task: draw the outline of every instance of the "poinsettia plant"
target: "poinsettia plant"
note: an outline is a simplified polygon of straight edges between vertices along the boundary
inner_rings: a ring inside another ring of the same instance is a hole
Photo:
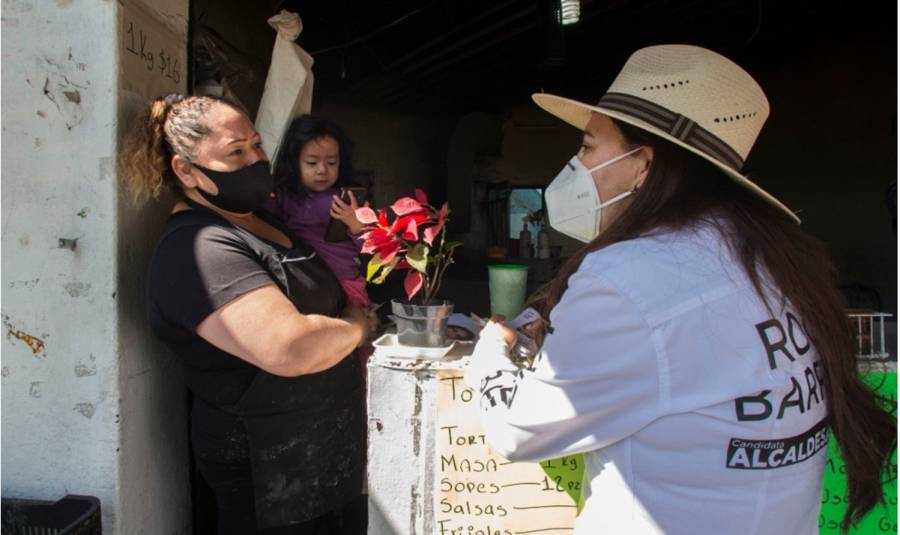
[[[447,202],[439,210],[431,205],[423,191],[416,188],[414,197],[403,197],[395,201],[389,208],[393,215],[389,215],[388,209],[383,208],[376,211],[368,207],[362,207],[356,210],[356,218],[365,225],[361,237],[363,241],[361,252],[372,255],[367,267],[366,280],[374,284],[381,284],[391,272],[399,270],[407,270],[404,282],[404,288],[410,303],[417,294],[423,304],[428,304],[439,290],[445,270],[453,261],[453,252],[462,243],[446,241],[446,227],[449,211]]]

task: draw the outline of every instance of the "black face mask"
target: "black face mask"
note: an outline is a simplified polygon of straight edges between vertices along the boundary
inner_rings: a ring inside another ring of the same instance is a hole
[[[274,184],[267,160],[260,160],[255,163],[237,170],[228,172],[211,170],[196,164],[192,165],[204,173],[218,188],[218,194],[214,195],[197,188],[198,192],[211,204],[223,210],[235,213],[247,213],[260,209],[273,192]]]

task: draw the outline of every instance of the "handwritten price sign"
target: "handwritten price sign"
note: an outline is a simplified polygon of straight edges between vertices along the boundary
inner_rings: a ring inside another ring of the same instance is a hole
[[[840,535],[840,523],[848,503],[846,483],[846,468],[832,438],[827,449],[829,457],[826,464],[819,525],[821,535]],[[885,474],[883,479],[890,482],[885,484],[885,504],[876,506],[858,525],[850,530],[849,534],[864,535],[872,535],[890,533],[896,534],[898,530],[897,515],[897,459],[895,450],[890,473]],[[863,379],[880,394],[895,403],[897,391],[897,372],[874,372],[863,375]]]
[[[182,75],[180,70],[178,58],[174,58],[171,53],[167,53],[165,47],[159,47],[155,53],[148,42],[150,37],[140,26],[136,27],[134,21],[127,21],[125,51],[140,58],[148,71],[159,70],[159,75],[170,79],[176,84],[180,82]]]
[[[184,92],[186,81],[187,45],[186,34],[178,35],[152,15],[130,2],[125,2],[122,9],[120,38],[121,42],[120,59],[125,89],[146,97],[153,97],[174,92]]]
[[[461,372],[441,371],[437,398],[438,420],[436,432],[434,530],[435,535],[519,535],[537,533],[561,533],[572,532],[581,492],[583,465],[581,454],[538,463],[514,463],[502,458],[487,445],[479,421],[477,407],[472,391],[464,385]]]

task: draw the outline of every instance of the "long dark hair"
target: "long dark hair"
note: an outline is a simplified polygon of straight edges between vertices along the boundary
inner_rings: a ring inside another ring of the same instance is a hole
[[[300,173],[299,158],[301,150],[308,142],[327,137],[331,137],[337,141],[339,149],[339,172],[335,187],[342,187],[351,185],[353,176],[352,161],[352,144],[340,126],[327,118],[304,114],[294,119],[286,130],[278,149],[273,172],[275,191],[280,194],[304,194],[305,192],[300,186]]]
[[[658,229],[678,230],[705,223],[716,227],[737,256],[763,302],[772,310],[790,303],[797,311],[818,352],[823,366],[829,424],[846,464],[849,499],[842,526],[845,531],[882,500],[882,477],[889,465],[896,442],[896,421],[878,402],[886,402],[864,385],[858,374],[851,331],[837,287],[837,274],[823,243],[808,234],[788,215],[731,179],[709,162],[670,142],[627,124],[613,120],[625,139],[625,150],[642,146],[653,146],[654,156],[648,176],[621,215],[598,236],[566,261],[552,281],[538,291],[529,301],[547,318],[567,288],[568,280],[588,254],[615,243],[633,239]],[[766,297],[768,281],[781,293],[781,303],[773,303]]]

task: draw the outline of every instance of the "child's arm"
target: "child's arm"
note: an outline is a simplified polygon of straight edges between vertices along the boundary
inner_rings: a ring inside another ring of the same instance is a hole
[[[347,191],[351,202],[347,203],[341,200],[338,196],[334,196],[330,214],[332,217],[341,221],[347,226],[352,235],[356,235],[360,233],[365,225],[356,218],[355,212],[360,206],[355,196],[352,191]]]

